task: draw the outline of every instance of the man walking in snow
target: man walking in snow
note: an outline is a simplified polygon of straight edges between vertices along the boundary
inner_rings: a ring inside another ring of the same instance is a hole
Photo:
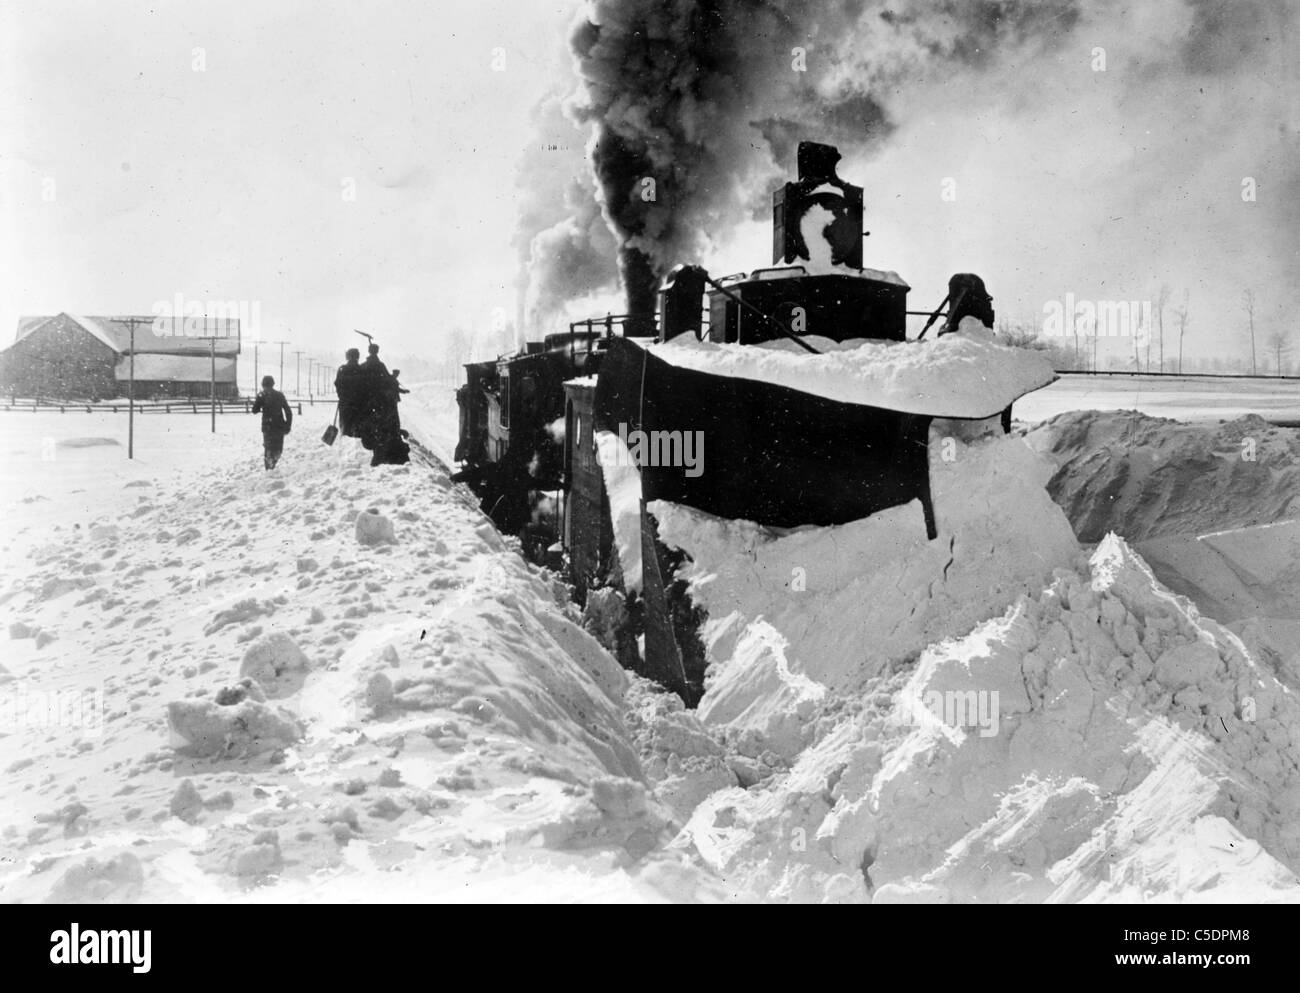
[[[275,383],[273,376],[268,375],[262,378],[262,390],[257,396],[252,408],[252,413],[262,415],[262,431],[264,439],[264,466],[269,471],[275,467],[282,453],[284,437],[291,431],[292,411],[284,395],[273,387]]]

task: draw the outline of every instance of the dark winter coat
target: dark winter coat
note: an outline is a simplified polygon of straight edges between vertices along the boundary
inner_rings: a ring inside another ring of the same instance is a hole
[[[262,413],[262,430],[264,434],[286,435],[290,432],[293,418],[292,411],[283,393],[271,387],[259,393],[252,407],[252,413]]]
[[[364,410],[365,372],[357,362],[348,362],[338,368],[334,383],[338,397],[340,429],[345,436],[356,436],[358,423]]]
[[[364,398],[363,409],[376,410],[382,408],[395,393],[392,377],[384,363],[375,356],[371,355],[360,365],[361,379],[361,393]]]

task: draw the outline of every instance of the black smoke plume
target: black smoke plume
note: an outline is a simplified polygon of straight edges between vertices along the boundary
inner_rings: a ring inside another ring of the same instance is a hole
[[[794,169],[794,146],[802,138],[834,143],[851,158],[880,151],[900,127],[932,107],[979,114],[992,104],[1011,119],[1045,81],[1061,88],[1061,115],[1074,114],[1104,80],[1114,79],[1117,114],[1141,103],[1149,85],[1208,93],[1217,78],[1241,77],[1289,35],[1293,14],[1286,0],[1146,0],[1141,4],[1108,0],[591,0],[570,36],[579,88],[565,110],[591,134],[587,148],[595,198],[617,245],[618,271],[632,312],[650,309],[655,283],[673,263],[697,260],[743,219],[768,216],[771,190]],[[588,202],[563,229],[562,256],[574,264],[551,265],[545,239],[527,236],[534,299],[555,302],[594,291],[602,271]],[[1212,116],[1180,122],[1188,134],[1168,166],[1174,170],[1192,147],[1214,150],[1217,136],[1233,126],[1241,108],[1215,107]],[[1277,142],[1295,146],[1295,130],[1279,120],[1275,134],[1259,136],[1265,166],[1279,160]],[[1087,72],[1089,51],[1107,45],[1119,61],[1108,78]],[[1294,165],[1279,177],[1282,194],[1296,188]],[[1123,117],[1110,124],[1080,118],[1080,127],[1123,128]],[[1027,114],[1023,136],[1011,131],[1006,138],[1028,141],[1036,121]],[[1290,246],[1292,236],[1269,230],[1263,238]]]

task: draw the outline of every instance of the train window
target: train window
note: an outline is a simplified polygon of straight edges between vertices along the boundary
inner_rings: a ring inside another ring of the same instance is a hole
[[[575,414],[575,431],[574,446],[576,451],[582,445],[582,419],[581,414]]]

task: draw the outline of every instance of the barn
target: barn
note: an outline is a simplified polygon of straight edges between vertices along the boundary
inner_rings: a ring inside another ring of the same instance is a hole
[[[14,342],[0,351],[0,392],[13,396],[65,399],[108,399],[127,395],[131,374],[132,330],[134,325],[134,372],[136,397],[209,397],[213,375],[210,337],[215,340],[215,389],[217,398],[237,398],[236,362],[240,344],[240,327],[238,319],[209,319],[193,334],[185,334],[183,320],[149,317],[87,317],[64,314],[20,318]]]

